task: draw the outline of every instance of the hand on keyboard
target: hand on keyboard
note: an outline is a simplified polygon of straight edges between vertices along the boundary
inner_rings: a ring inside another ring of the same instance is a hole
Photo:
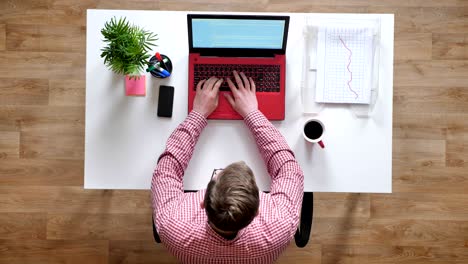
[[[244,72],[256,82],[256,92],[265,92],[269,93],[274,92],[280,92],[281,80],[280,69],[280,65],[266,65],[244,64],[195,64],[193,75],[194,80],[192,89],[196,91],[196,84],[203,79],[207,79],[212,76],[224,79],[231,76],[234,69],[236,72]],[[220,91],[231,91],[227,83],[228,82],[223,82],[220,87]]]
[[[197,85],[195,99],[194,97],[193,109],[201,114],[206,118],[217,108],[218,102],[219,88],[223,82],[223,79],[219,79],[215,77],[212,77],[207,80],[200,81]]]
[[[241,71],[240,75],[235,71],[233,71],[234,77],[237,83],[237,87],[230,79],[231,78],[226,78],[228,84],[233,95],[226,93],[224,95],[231,105],[236,112],[237,112],[244,118],[250,113],[258,109],[258,104],[256,96],[256,88],[255,83],[251,77],[247,78],[245,74]]]

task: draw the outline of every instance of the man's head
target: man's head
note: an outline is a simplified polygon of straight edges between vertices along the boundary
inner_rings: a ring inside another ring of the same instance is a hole
[[[220,234],[234,234],[251,223],[257,214],[259,206],[259,192],[252,170],[243,162],[237,162],[229,165],[214,177],[209,183],[205,195],[203,205],[207,214],[211,226]]]

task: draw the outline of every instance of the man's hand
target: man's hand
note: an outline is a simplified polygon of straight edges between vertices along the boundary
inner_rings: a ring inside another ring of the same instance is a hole
[[[240,75],[235,71],[233,71],[234,76],[237,84],[237,88],[235,85],[228,77],[227,81],[231,91],[232,91],[232,95],[225,93],[224,95],[231,105],[236,112],[237,112],[244,118],[250,113],[258,109],[258,104],[256,96],[256,89],[254,81],[250,76],[249,80],[243,72],[241,72]]]
[[[194,97],[193,109],[201,114],[206,118],[217,108],[218,104],[219,93],[219,89],[224,79],[219,79],[215,77],[212,77],[207,80],[200,81],[197,85],[195,99]],[[203,89],[202,87],[203,84]]]

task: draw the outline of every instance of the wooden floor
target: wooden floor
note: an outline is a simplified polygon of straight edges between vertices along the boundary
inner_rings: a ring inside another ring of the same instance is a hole
[[[0,0],[0,263],[174,263],[175,259],[161,246],[153,243],[151,230],[149,191],[111,191],[83,190],[86,8],[119,9],[192,10],[391,13],[395,13],[395,40],[393,160],[393,195],[316,193],[314,224],[310,244],[302,250],[291,245],[278,262],[286,263],[468,263],[468,0],[405,0],[383,1],[359,0],[237,0],[228,1],[208,0],[175,1],[169,0]]]

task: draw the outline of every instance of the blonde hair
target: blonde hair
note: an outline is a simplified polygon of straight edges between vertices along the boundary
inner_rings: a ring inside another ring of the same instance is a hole
[[[237,162],[231,164],[221,171],[219,175],[210,181],[207,188],[204,199],[205,210],[207,214],[209,222],[218,229],[228,232],[236,232],[250,224],[257,214],[259,206],[259,192],[252,170],[243,162]]]

